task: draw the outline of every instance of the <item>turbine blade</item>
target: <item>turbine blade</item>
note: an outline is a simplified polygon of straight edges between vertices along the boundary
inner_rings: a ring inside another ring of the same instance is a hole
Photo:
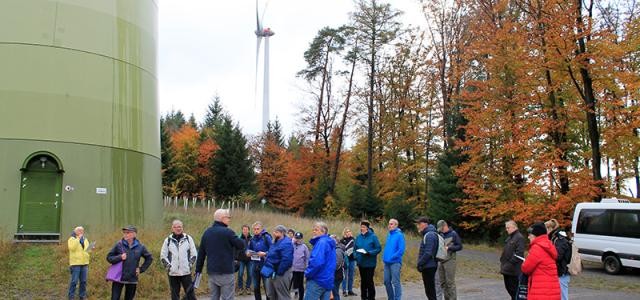
[[[269,99],[269,39],[268,35],[265,39],[265,47],[264,52],[265,50],[264,63],[264,72],[263,95],[263,132],[266,132],[268,121],[269,123],[269,104],[270,106]]]
[[[261,18],[259,17],[258,6],[258,0],[256,0],[256,15],[257,27],[256,32],[257,36],[262,30],[261,25],[261,21],[260,23]]]

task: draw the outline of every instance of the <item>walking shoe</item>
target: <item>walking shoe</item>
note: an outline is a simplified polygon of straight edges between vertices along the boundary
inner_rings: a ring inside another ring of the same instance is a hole
[[[345,290],[343,293],[343,297],[347,297],[348,295],[348,294]]]
[[[359,296],[357,294],[352,291],[349,291],[348,294],[348,296]]]
[[[245,293],[247,295],[252,295],[252,290],[250,288],[246,288]]]

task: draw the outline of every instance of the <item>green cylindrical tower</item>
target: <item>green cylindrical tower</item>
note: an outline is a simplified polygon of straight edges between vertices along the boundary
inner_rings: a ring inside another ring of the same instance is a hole
[[[4,0],[0,4],[0,229],[5,238],[24,238],[66,235],[74,226],[82,225],[91,230],[108,230],[125,224],[148,225],[161,222],[162,210],[156,64],[157,24],[157,3],[153,0]]]

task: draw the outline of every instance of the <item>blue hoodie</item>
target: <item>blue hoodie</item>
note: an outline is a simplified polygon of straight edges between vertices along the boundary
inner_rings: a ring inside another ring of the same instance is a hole
[[[270,247],[268,255],[267,255],[265,264],[275,270],[276,275],[280,276],[284,275],[286,271],[292,267],[293,257],[293,246],[292,241],[289,237],[285,235],[284,237],[278,240]]]
[[[377,256],[381,251],[381,246],[377,237],[373,231],[370,227],[367,233],[358,235],[355,242],[354,253],[358,266],[369,268],[375,268],[377,264]],[[359,249],[364,249],[367,254],[363,254],[357,251]]]
[[[333,290],[336,261],[335,241],[326,234],[312,238],[310,241],[313,247],[310,257],[307,269],[305,271],[305,277],[309,280],[313,280],[320,286],[325,289],[329,290]]]
[[[422,272],[429,268],[437,268],[437,262],[435,258],[438,246],[438,239],[436,230],[433,225],[429,224],[426,229],[421,232],[423,239],[420,243],[420,247],[417,266],[418,271]]]
[[[389,232],[383,254],[383,262],[389,264],[398,263],[402,263],[402,259],[405,249],[405,241],[404,236],[401,229],[397,228]]]

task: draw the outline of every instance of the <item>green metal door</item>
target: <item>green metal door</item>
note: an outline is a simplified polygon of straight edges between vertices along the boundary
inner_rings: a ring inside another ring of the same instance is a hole
[[[22,169],[21,184],[21,190],[19,216],[18,233],[59,233],[61,198],[61,173],[56,162],[51,157],[44,155],[34,157],[30,160],[26,168]]]

